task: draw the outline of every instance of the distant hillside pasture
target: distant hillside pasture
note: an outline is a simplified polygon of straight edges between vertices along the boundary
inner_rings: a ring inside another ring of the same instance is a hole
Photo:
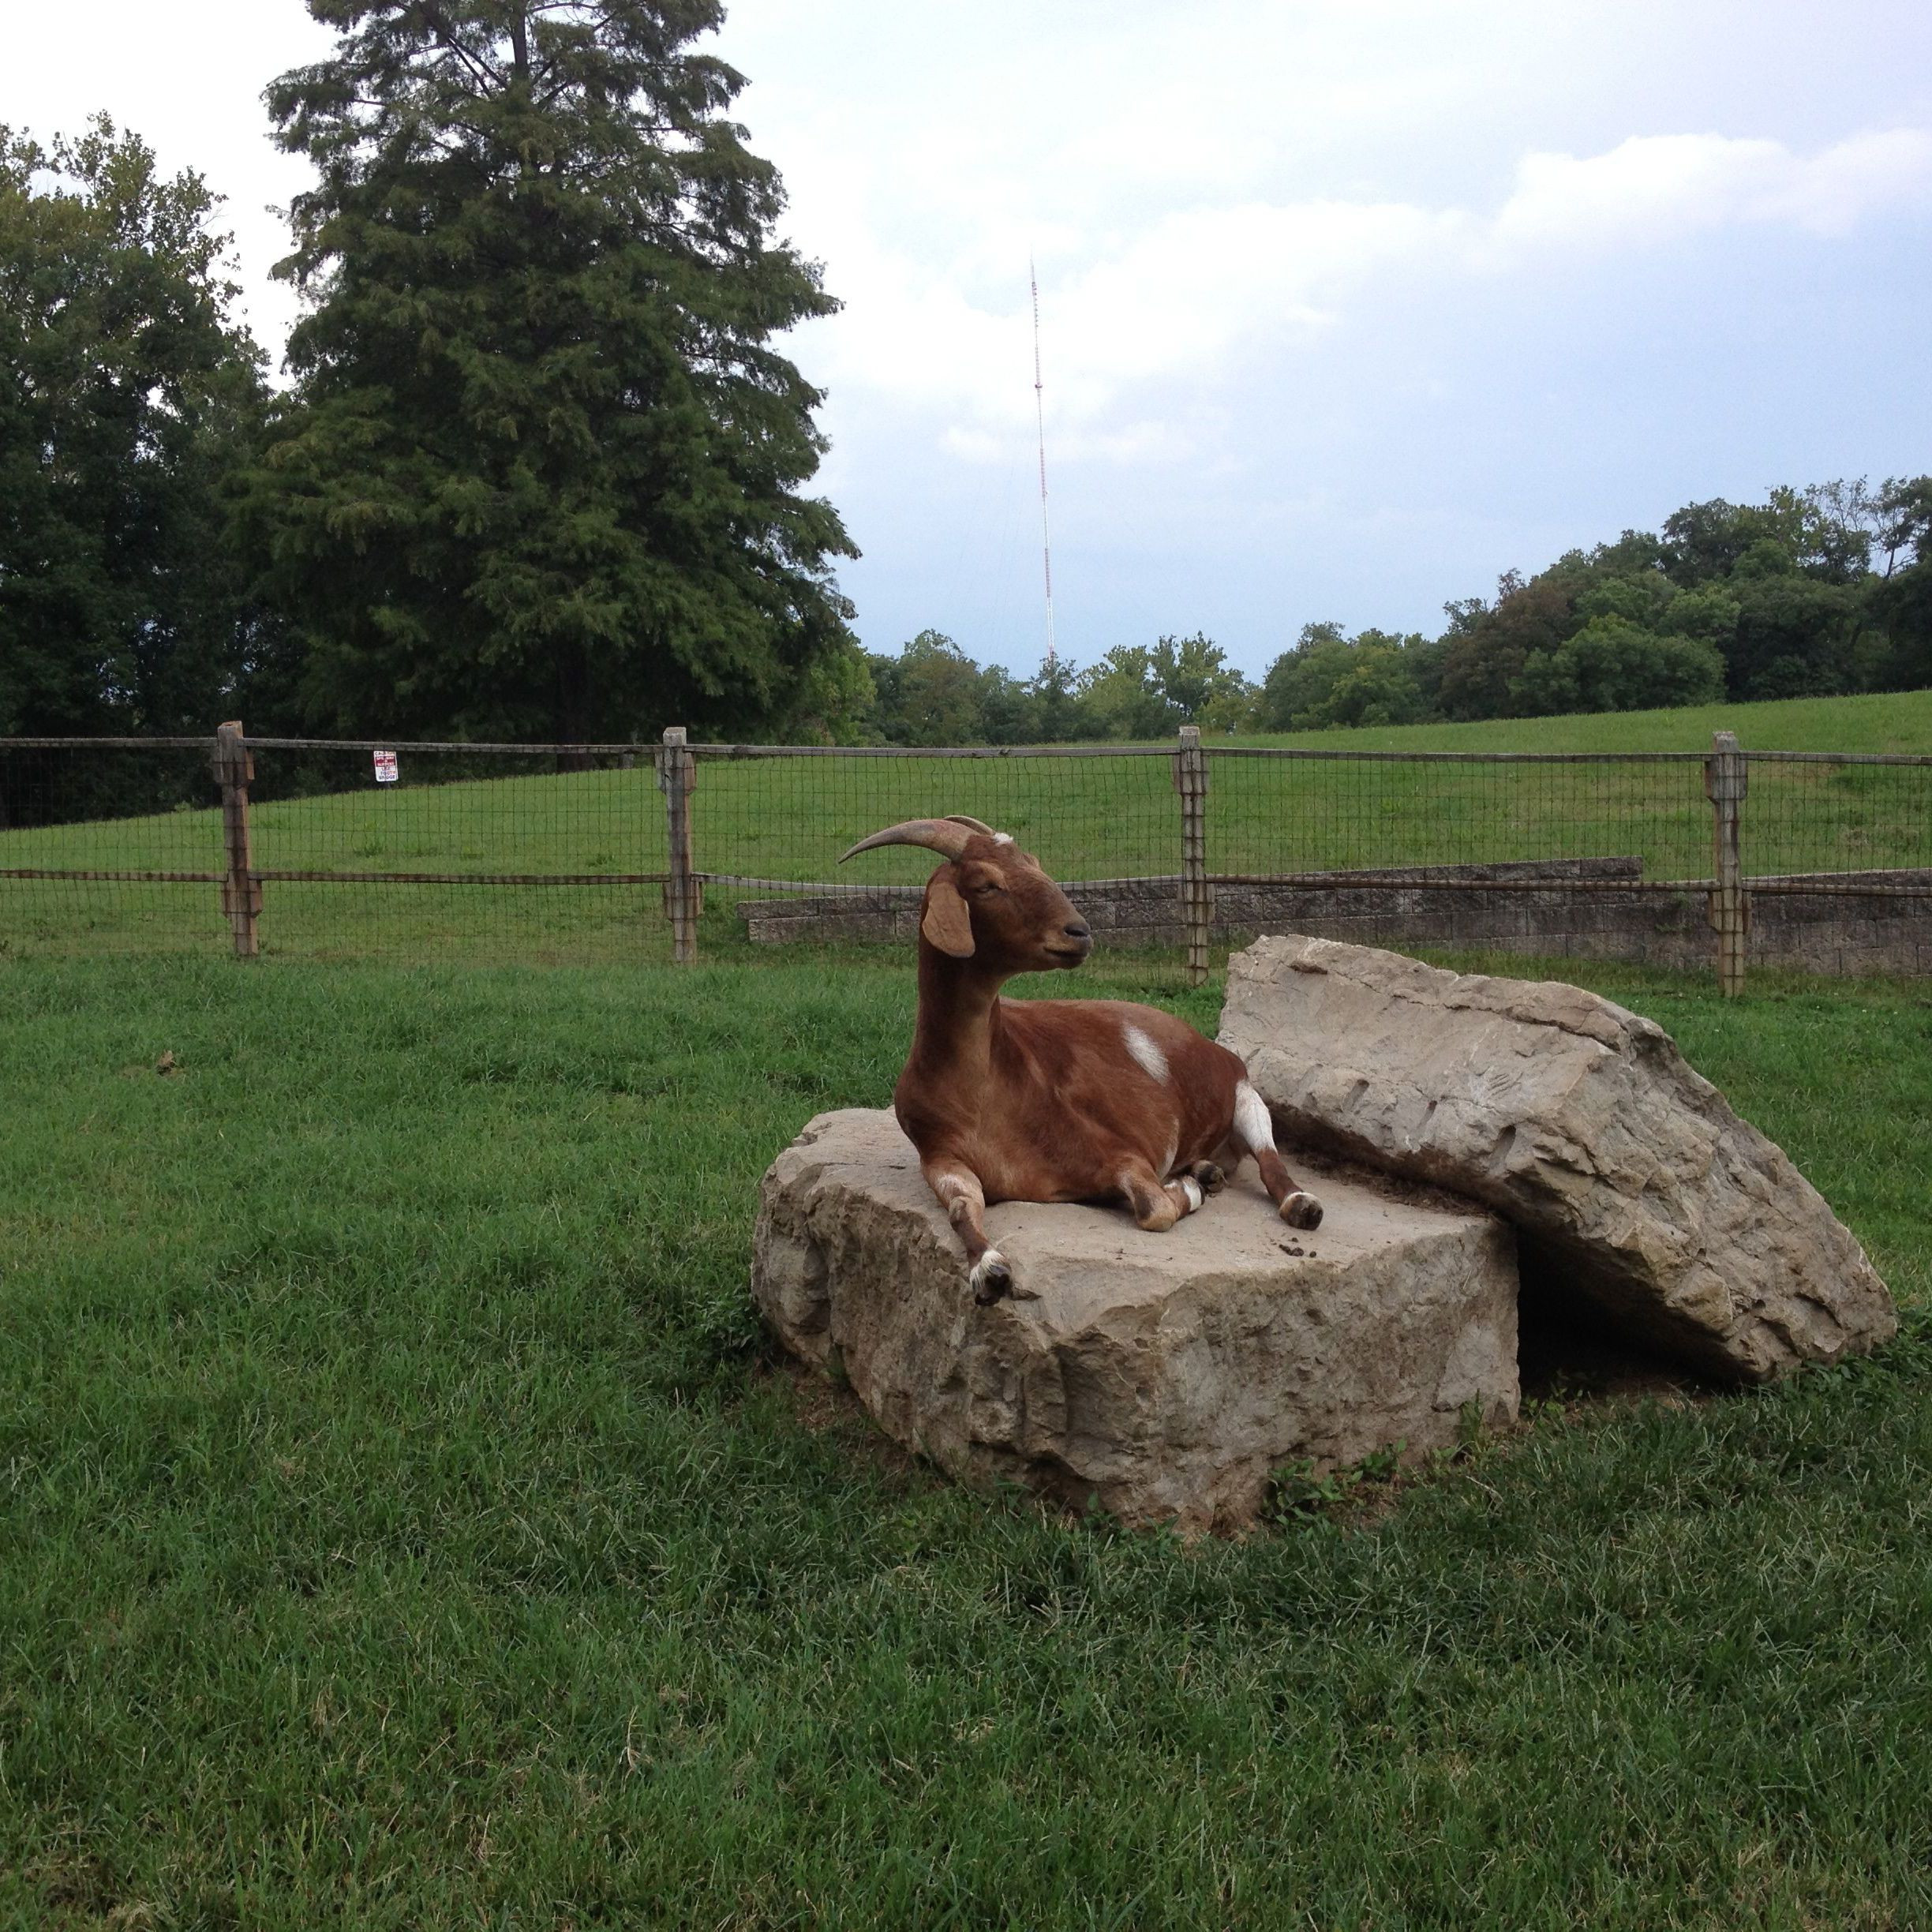
[[[1709,871],[1710,817],[1695,756],[1655,763],[1552,765],[1213,758],[1208,806],[1209,870],[1241,874],[1634,855],[1652,878],[1702,878]],[[837,856],[869,830],[909,816],[964,811],[1010,830],[1066,880],[1169,874],[1179,869],[1178,811],[1168,759],[1110,747],[1094,756],[701,758],[692,808],[698,869],[739,878],[883,885],[915,883],[930,867],[925,854],[882,851],[841,872]],[[260,869],[459,874],[658,874],[666,867],[664,805],[651,767],[434,781],[436,759],[404,754],[402,784],[378,788],[358,759],[358,789],[253,807],[253,857]],[[313,957],[655,962],[668,957],[668,927],[656,885],[550,886],[270,883],[260,927],[264,951]],[[1215,748],[1280,743],[1324,751],[1704,752],[1716,728],[1732,728],[1747,749],[1932,754],[1932,691],[1678,711],[1210,740]],[[1745,816],[1746,869],[1754,874],[1932,864],[1932,776],[1925,769],[1799,765],[1754,766]],[[0,945],[50,952],[219,948],[225,934],[215,886],[0,880]],[[219,871],[223,863],[219,812],[179,811],[0,833],[0,867]],[[735,944],[734,903],[758,889],[730,884],[709,888],[702,945]],[[256,754],[264,777],[279,754]]]
[[[1664,710],[1279,734],[1245,734],[1226,742],[1354,750],[1528,751],[1705,751],[1717,729],[1733,730],[1746,750],[1825,751],[1865,754],[1932,754],[1932,689],[1900,692],[1754,702],[1730,702]]]

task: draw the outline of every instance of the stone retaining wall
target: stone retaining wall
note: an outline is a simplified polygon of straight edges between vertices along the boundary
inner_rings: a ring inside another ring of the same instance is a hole
[[[1318,880],[1215,887],[1215,938],[1234,945],[1265,932],[1290,932],[1381,946],[1431,946],[1620,960],[1695,969],[1711,964],[1715,941],[1707,921],[1705,882],[1687,880],[1680,892],[1616,890],[1614,882],[1641,878],[1642,859],[1623,856],[1322,875]],[[1932,974],[1932,869],[1795,875],[1748,885],[1817,886],[1817,892],[1754,891],[1750,899],[1749,962],[1828,974]],[[916,934],[919,889],[904,887],[860,897],[810,896],[739,902],[753,942],[861,942],[912,943]],[[1067,893],[1103,942],[1162,946],[1184,945],[1179,877],[1066,882]],[[1546,880],[1551,890],[1522,890],[1522,882]],[[1481,890],[1485,880],[1511,882],[1512,889]],[[1916,887],[1919,897],[1878,889]]]

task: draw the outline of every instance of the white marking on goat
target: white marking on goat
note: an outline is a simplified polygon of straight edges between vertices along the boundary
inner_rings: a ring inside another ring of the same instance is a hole
[[[1234,1111],[1234,1131],[1245,1149],[1250,1152],[1275,1145],[1273,1125],[1267,1105],[1249,1081],[1244,1080],[1237,1085]]]
[[[1125,1045],[1131,1057],[1156,1081],[1165,1083],[1168,1077],[1169,1069],[1166,1056],[1154,1039],[1141,1028],[1129,1022],[1124,1028]]]
[[[1013,842],[1013,834],[1003,833],[995,833],[994,837],[995,844],[1004,845],[1011,845]]]
[[[1182,1176],[1180,1183],[1187,1202],[1186,1212],[1191,1213],[1200,1210],[1204,1197],[1201,1187],[1192,1176]]]
[[[976,1294],[983,1285],[987,1274],[993,1267],[1005,1267],[1004,1258],[997,1249],[989,1246],[970,1270],[968,1280],[970,1287]]]
[[[1178,1148],[1178,1129],[1171,1133],[1159,1171],[1163,1178],[1171,1174]]]

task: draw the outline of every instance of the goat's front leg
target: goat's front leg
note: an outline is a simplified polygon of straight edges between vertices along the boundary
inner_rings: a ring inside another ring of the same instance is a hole
[[[1136,1155],[1123,1162],[1118,1189],[1139,1226],[1147,1231],[1164,1232],[1171,1228],[1181,1218],[1200,1208],[1208,1189],[1192,1170],[1164,1185],[1151,1163]]]
[[[979,1177],[957,1162],[923,1162],[923,1172],[963,1243],[969,1265],[968,1282],[977,1302],[988,1305],[1011,1290],[1011,1269],[998,1249],[990,1245],[984,1228],[985,1199]]]

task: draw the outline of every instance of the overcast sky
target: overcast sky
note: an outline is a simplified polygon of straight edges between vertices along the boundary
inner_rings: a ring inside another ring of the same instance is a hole
[[[1058,644],[1081,662],[1116,643],[1203,629],[1257,672],[1311,620],[1434,631],[1443,603],[1701,497],[1758,496],[1772,484],[1932,470],[1932,9],[1919,0],[736,0],[718,47],[749,79],[738,113],[788,184],[788,235],[823,264],[844,311],[794,338],[797,360],[829,395],[821,419],[833,447],[820,479],[866,554],[841,573],[868,647],[889,650],[927,626],[946,631],[978,657],[1031,669],[1044,642],[1027,261],[1039,267]],[[0,120],[47,135],[103,107],[227,197],[253,327],[276,355],[294,310],[267,271],[286,246],[275,215],[305,176],[269,144],[259,95],[270,77],[329,44],[298,0],[7,0]]]

